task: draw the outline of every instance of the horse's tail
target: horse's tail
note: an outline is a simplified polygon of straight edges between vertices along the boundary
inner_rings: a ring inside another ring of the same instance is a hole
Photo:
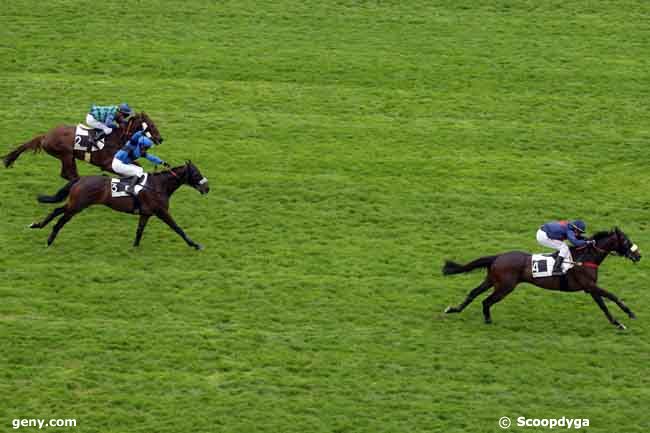
[[[62,201],[67,198],[69,194],[72,187],[79,179],[78,178],[72,180],[59,190],[56,194],[52,196],[40,195],[38,196],[37,200],[42,203],[57,203]]]
[[[445,261],[445,264],[442,269],[443,275],[449,275],[469,272],[475,269],[480,268],[486,268],[491,266],[498,256],[486,256],[475,260],[465,265],[458,264],[452,261]]]
[[[12,151],[8,154],[2,157],[4,166],[8,168],[11,167],[16,160],[24,151],[31,150],[34,152],[40,151],[42,148],[42,140],[45,135],[40,135],[35,137],[29,141],[21,145]]]

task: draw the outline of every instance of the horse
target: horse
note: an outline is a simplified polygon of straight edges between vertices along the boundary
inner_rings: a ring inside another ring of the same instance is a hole
[[[35,137],[21,145],[6,155],[2,157],[5,167],[10,168],[21,154],[28,150],[35,152],[43,150],[61,161],[61,167],[60,176],[69,181],[79,178],[75,159],[84,160],[109,172],[114,172],[111,165],[114,156],[132,135],[138,131],[144,131],[156,144],[161,144],[163,139],[154,123],[144,111],[131,116],[125,124],[121,124],[109,135],[104,140],[104,148],[90,152],[90,148],[86,151],[75,149],[76,126],[66,125],[57,126],[46,133]]]
[[[42,203],[58,203],[68,198],[66,204],[55,209],[41,221],[31,224],[28,228],[39,229],[44,227],[57,216],[62,215],[53,228],[47,240],[48,247],[53,243],[59,231],[75,215],[91,205],[102,204],[120,212],[131,213],[139,213],[139,222],[133,247],[138,247],[145,227],[150,217],[154,215],[163,221],[187,242],[189,246],[201,250],[203,246],[191,240],[176,223],[169,212],[169,201],[171,196],[181,185],[186,184],[196,189],[203,195],[208,193],[210,188],[208,181],[191,161],[187,161],[185,165],[172,168],[156,173],[148,174],[146,183],[137,197],[130,195],[119,197],[113,197],[111,177],[104,176],[84,176],[70,181],[53,196],[40,195],[37,200]]]
[[[546,289],[570,292],[582,291],[589,293],[611,323],[622,330],[627,328],[613,317],[605,304],[603,297],[615,302],[631,319],[636,318],[634,314],[617,296],[598,286],[597,282],[599,265],[611,254],[616,254],[627,258],[636,263],[642,258],[638,247],[616,226],[613,230],[596,233],[591,239],[596,243],[577,248],[571,248],[572,257],[575,258],[574,267],[568,271],[567,275],[537,278],[533,278],[531,254],[517,251],[507,252],[499,255],[482,257],[464,265],[450,261],[446,261],[442,270],[443,275],[464,273],[480,268],[487,268],[487,275],[483,282],[469,293],[464,301],[457,306],[448,306],[444,313],[459,313],[479,295],[494,286],[494,290],[483,302],[484,323],[491,324],[490,308],[511,293],[519,283],[524,282]]]

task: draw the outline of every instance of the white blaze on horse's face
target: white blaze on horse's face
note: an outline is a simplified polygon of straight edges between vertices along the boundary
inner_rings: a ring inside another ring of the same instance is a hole
[[[205,194],[209,191],[208,180],[207,178],[203,177],[202,178],[197,184],[196,183],[195,189],[197,189],[202,195]]]

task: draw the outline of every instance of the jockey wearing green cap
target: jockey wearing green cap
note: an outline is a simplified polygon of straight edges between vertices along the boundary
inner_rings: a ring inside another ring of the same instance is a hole
[[[86,117],[86,122],[90,127],[100,130],[94,140],[98,141],[105,136],[107,136],[119,125],[114,124],[116,120],[120,125],[126,123],[126,119],[132,114],[132,111],[128,104],[123,103],[118,106],[103,106],[93,105]]]

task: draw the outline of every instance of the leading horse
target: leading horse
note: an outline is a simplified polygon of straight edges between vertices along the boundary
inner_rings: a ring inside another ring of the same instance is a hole
[[[44,151],[60,160],[62,165],[60,174],[66,181],[79,178],[75,159],[84,160],[108,172],[113,172],[111,165],[114,156],[132,135],[138,131],[142,131],[149,135],[155,143],[161,144],[163,140],[155,124],[145,112],[139,112],[130,117],[126,123],[113,130],[113,132],[104,139],[104,148],[89,152],[75,150],[75,142],[76,126],[66,125],[57,126],[46,133],[35,137],[21,145],[2,158],[5,167],[10,168],[22,153],[29,150],[35,152]]]
[[[581,291],[589,293],[611,323],[621,329],[626,327],[613,317],[602,299],[606,298],[617,304],[632,320],[636,316],[617,296],[598,286],[597,282],[599,265],[612,253],[623,256],[636,263],[642,258],[638,248],[618,227],[609,231],[599,232],[591,238],[596,244],[578,248],[572,248],[572,255],[575,261],[575,267],[569,270],[566,275],[551,277],[533,278],[531,254],[515,251],[493,256],[483,257],[464,265],[447,260],[442,270],[444,275],[464,273],[479,268],[487,268],[487,275],[483,282],[469,293],[464,301],[457,306],[450,306],[445,309],[445,313],[459,313],[479,295],[494,286],[494,290],[483,302],[483,312],[485,323],[491,323],[490,307],[511,293],[519,283],[524,282],[547,289],[572,292]]]

